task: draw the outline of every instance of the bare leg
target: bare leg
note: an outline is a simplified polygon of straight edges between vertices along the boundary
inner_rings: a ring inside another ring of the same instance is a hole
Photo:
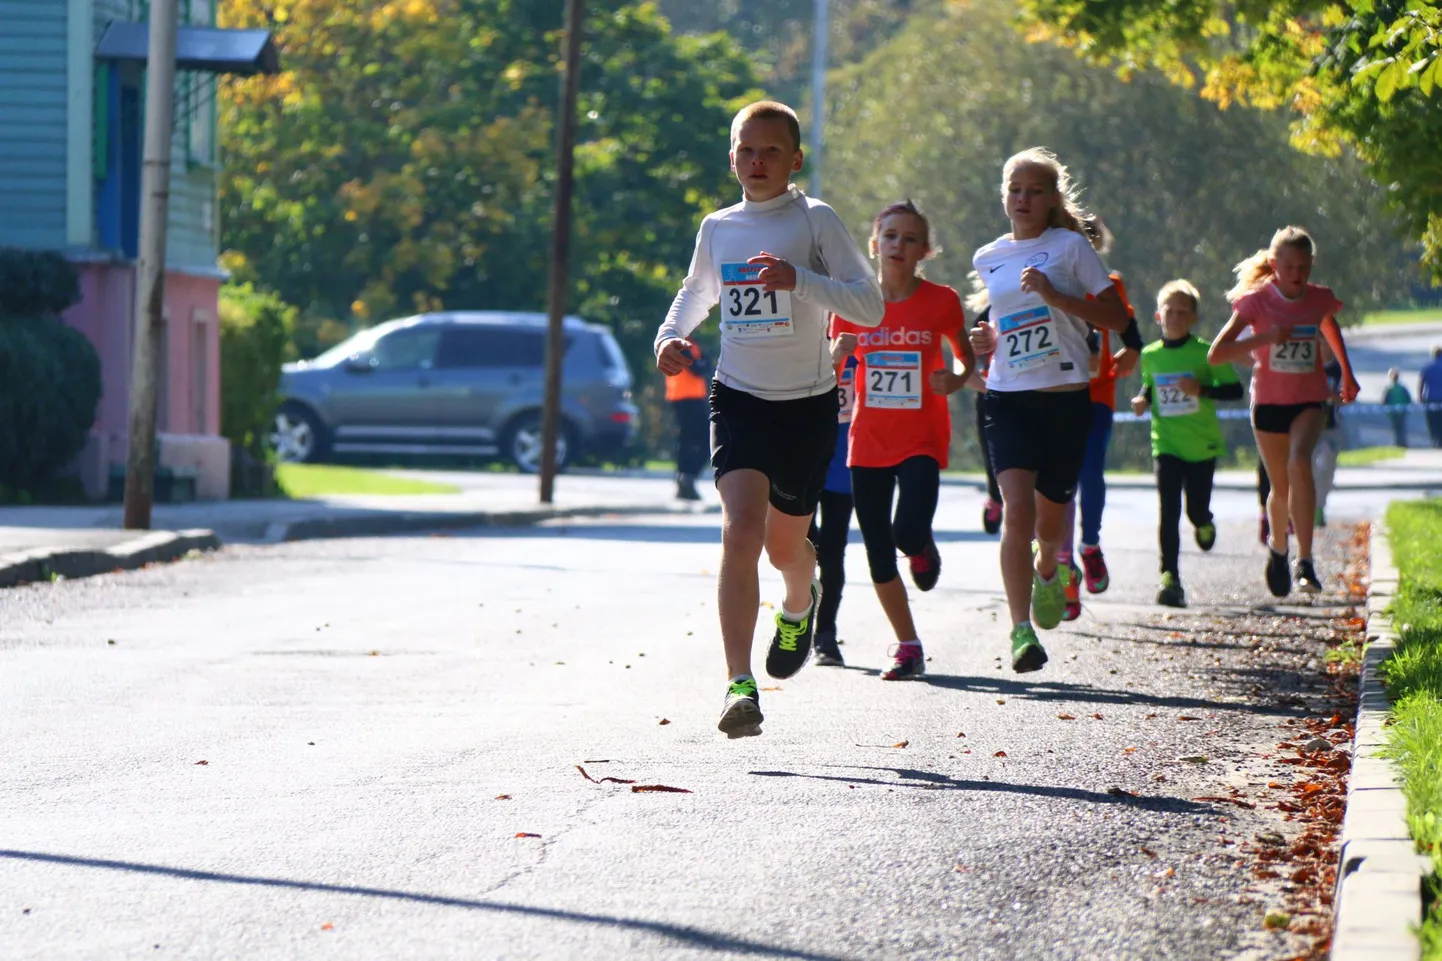
[[[1279,553],[1285,553],[1288,548],[1287,526],[1290,480],[1288,469],[1290,439],[1288,434],[1258,431],[1253,430],[1256,441],[1271,487],[1266,504],[1270,527],[1270,547]]]
[[[999,473],[998,480],[1003,495],[1004,515],[1000,554],[1003,579],[1013,625],[1029,621],[1032,589],[1033,567],[1031,543],[1036,532],[1036,514],[1035,472],[1014,468]],[[1051,548],[1050,568],[1055,569],[1055,553],[1060,537],[1056,536]]]
[[[1058,565],[1058,551],[1068,539],[1069,529],[1074,529],[1074,500],[1064,503],[1056,503],[1039,494],[1035,494],[1035,534],[1038,546],[1035,570],[1043,580],[1049,580],[1056,572]]]
[[[1287,466],[1290,514],[1298,542],[1298,559],[1310,560],[1312,556],[1316,500],[1316,490],[1313,469],[1313,455],[1325,423],[1325,412],[1320,409],[1309,409],[1301,413],[1293,422],[1288,436],[1289,452]]]
[[[759,605],[759,581],[758,564],[765,540],[770,483],[765,475],[755,470],[745,469],[725,473],[716,483],[722,506],[722,556],[718,580],[718,611],[728,673],[728,677],[751,673],[751,651]]]
[[[907,592],[901,577],[898,575],[889,582],[873,584],[879,601],[894,632],[898,642],[918,639],[918,634],[910,610]]]
[[[795,516],[781,512],[768,504],[765,529],[765,549],[771,563],[783,576],[786,590],[783,609],[795,613],[808,610],[811,604],[811,589],[816,573],[816,553],[808,537],[813,515]]]

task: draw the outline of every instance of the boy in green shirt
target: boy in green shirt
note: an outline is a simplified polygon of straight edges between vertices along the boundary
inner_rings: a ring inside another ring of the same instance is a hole
[[[1178,608],[1187,606],[1178,568],[1182,495],[1185,490],[1187,516],[1194,526],[1197,546],[1209,552],[1217,539],[1210,506],[1216,458],[1225,448],[1214,401],[1241,399],[1244,392],[1231,364],[1214,365],[1207,362],[1209,343],[1189,333],[1198,318],[1199,292],[1187,280],[1173,280],[1159,291],[1156,318],[1164,338],[1145,347],[1141,355],[1142,392],[1132,399],[1132,410],[1139,415],[1151,407],[1151,440],[1160,504],[1161,585],[1156,603]]]

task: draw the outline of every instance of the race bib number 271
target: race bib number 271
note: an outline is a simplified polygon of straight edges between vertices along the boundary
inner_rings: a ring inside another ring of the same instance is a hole
[[[723,328],[735,336],[751,338],[760,337],[792,336],[794,332],[790,291],[766,291],[757,278],[764,266],[744,263],[723,263],[721,307]]]

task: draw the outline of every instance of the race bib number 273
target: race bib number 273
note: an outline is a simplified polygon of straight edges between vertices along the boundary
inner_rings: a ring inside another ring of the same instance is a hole
[[[794,332],[790,291],[766,291],[758,278],[763,266],[744,263],[723,263],[721,307],[723,328],[735,336],[751,338],[760,337],[792,336]]]
[[[1273,372],[1295,374],[1306,374],[1314,372],[1317,368],[1317,327],[1313,325],[1292,327],[1291,338],[1271,346],[1270,367]]]

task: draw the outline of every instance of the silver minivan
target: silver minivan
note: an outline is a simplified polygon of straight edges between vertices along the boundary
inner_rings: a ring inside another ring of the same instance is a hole
[[[269,438],[281,461],[316,461],[330,454],[456,455],[502,457],[529,474],[540,470],[546,324],[545,314],[489,311],[431,313],[386,322],[358,333],[311,360],[284,365],[280,389],[282,402]],[[632,374],[609,328],[567,316],[564,325],[561,425],[556,462],[562,467],[588,455],[604,459],[620,456],[635,441],[638,409],[632,402]]]

